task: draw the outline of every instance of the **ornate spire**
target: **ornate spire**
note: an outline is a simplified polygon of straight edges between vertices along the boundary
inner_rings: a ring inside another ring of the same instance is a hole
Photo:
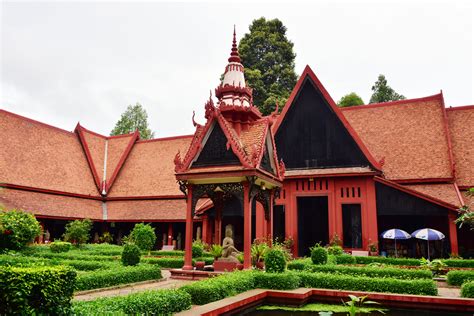
[[[236,31],[235,26],[234,24],[233,41],[233,42],[230,56],[228,60],[230,62],[234,62],[241,63],[240,55],[239,54],[236,39]]]

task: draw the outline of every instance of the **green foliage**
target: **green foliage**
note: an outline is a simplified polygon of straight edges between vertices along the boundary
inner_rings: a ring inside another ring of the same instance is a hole
[[[126,244],[124,247],[121,259],[123,265],[126,266],[135,266],[139,264],[141,255],[140,250],[137,245],[133,244]]]
[[[428,269],[435,275],[439,275],[444,273],[446,270],[446,264],[439,259],[436,259],[431,261],[424,258],[423,257],[420,261],[421,268],[422,267]]]
[[[432,275],[430,271],[423,270],[417,269],[400,269],[387,267],[383,268],[371,267],[358,267],[321,265],[311,265],[306,267],[306,271],[346,275],[357,276],[378,277],[382,277],[400,279],[431,279]]]
[[[324,248],[322,247],[318,244],[315,245],[315,246],[311,248],[311,259],[314,265],[315,264],[326,264],[328,259],[328,251]]]
[[[254,272],[250,271],[243,271],[239,272],[235,272],[226,274],[216,277],[196,282],[182,287],[181,289],[191,295],[192,300],[192,304],[201,305],[216,301],[226,297],[235,295],[255,288],[254,277]]]
[[[90,232],[92,228],[92,221],[89,219],[85,219],[83,220],[76,220],[68,223],[65,228],[65,232],[63,236],[65,240],[72,243],[76,245],[81,245],[85,243],[89,240],[90,236]]]
[[[294,70],[295,66],[295,54],[293,51],[293,43],[287,39],[286,34],[287,29],[279,19],[267,20],[263,17],[253,21],[249,28],[250,32],[245,34],[239,44],[239,50],[245,70],[245,75],[247,83],[253,90],[253,94],[254,104],[259,107],[260,111],[264,114],[268,114],[274,110],[277,101],[281,108],[285,103],[297,81],[297,76]]]
[[[214,258],[216,260],[222,256],[222,251],[223,249],[221,245],[217,244],[213,244],[210,249],[210,253]]]
[[[33,215],[19,210],[1,211],[0,209],[0,250],[5,249],[11,249],[16,250],[24,248],[29,243],[33,241],[33,239],[39,235],[41,230],[40,225]]]
[[[472,259],[446,259],[442,260],[447,266],[448,267],[468,268],[474,268],[474,260]]]
[[[22,314],[26,315],[37,314],[51,314],[56,315],[69,314],[70,308],[70,301],[73,295],[76,273],[70,269],[65,267],[3,267],[0,271],[0,283],[2,288],[0,292],[0,315]]]
[[[461,286],[464,283],[470,281],[474,281],[474,271],[470,271],[454,270],[453,271],[449,271],[447,274],[447,281],[449,285]]]
[[[327,246],[327,249],[328,255],[342,255],[344,252],[342,247],[337,245],[333,245],[335,246]]]
[[[163,268],[182,268],[184,264],[184,259],[182,258],[165,258],[167,257],[161,258],[155,258],[151,257],[153,258],[143,258],[142,262],[151,264],[155,264]]]
[[[360,96],[353,92],[350,93],[342,97],[337,103],[338,106],[341,107],[348,107],[353,106],[362,105],[365,103],[364,102]]]
[[[64,265],[73,267],[75,270],[86,271],[101,269],[106,268],[109,266],[107,263],[94,261],[72,260],[64,260],[52,259],[40,258],[24,256],[0,255],[0,266],[19,266],[23,267],[34,266],[49,266]]]
[[[76,283],[76,290],[80,291],[113,286],[115,285],[150,280],[161,279],[162,277],[161,270],[157,267],[153,265],[140,265],[136,266],[132,266],[122,267],[118,266],[107,270],[99,270],[78,276]]]
[[[334,256],[335,260],[335,264],[355,264],[356,262],[356,257],[353,256],[348,254],[341,254],[343,255],[338,255]]]
[[[73,314],[78,316],[99,315],[119,315],[123,314],[132,315],[171,315],[191,308],[191,298],[189,294],[180,290],[165,289],[167,290],[158,290],[135,293],[126,296],[122,296],[97,299],[93,301],[77,302],[73,302]]]
[[[310,258],[305,258],[303,259],[296,259],[289,262],[288,262],[287,266],[288,270],[304,270],[308,265],[312,265],[312,262]]]
[[[355,316],[362,312],[362,308],[363,309],[368,305],[380,305],[380,304],[374,301],[370,301],[366,300],[368,296],[364,296],[358,297],[353,295],[349,295],[350,300],[346,302],[342,302],[344,303],[342,304],[348,308],[348,314],[351,316]],[[385,314],[383,310],[379,309],[375,309],[377,310],[371,310],[371,312],[378,312],[384,314]]]
[[[151,251],[150,254],[154,256],[164,256],[179,257],[183,257],[184,255],[184,251],[180,250],[167,251],[161,250],[157,250],[155,251]]]
[[[288,272],[286,273],[257,273],[254,275],[255,285],[256,288],[260,288],[282,290],[289,290],[294,289],[299,287],[300,283],[300,278],[294,273]]]
[[[55,253],[66,252],[68,252],[71,248],[72,244],[68,242],[55,241],[55,242],[50,243],[49,246],[50,250]]]
[[[458,217],[454,223],[459,224],[460,229],[464,224],[470,225],[471,230],[474,230],[474,199],[471,200],[473,201],[469,204],[464,205],[459,209],[458,210]],[[468,202],[471,197],[474,197],[474,186],[473,188],[469,188],[465,193]]]
[[[268,272],[273,273],[280,273],[285,271],[286,267],[286,257],[284,252],[286,252],[280,247],[273,247],[267,251],[264,257],[265,266],[265,270]]]
[[[365,257],[361,256],[356,256],[355,259],[357,264],[369,264],[375,262],[388,265],[394,265],[415,266],[420,266],[421,263],[419,259],[403,258],[382,257],[376,256]]]
[[[137,103],[133,106],[129,105],[124,113],[122,113],[120,120],[116,124],[110,135],[117,135],[133,133],[137,130],[139,131],[141,139],[150,139],[154,137],[154,134],[151,130],[148,125],[148,116],[146,111],[141,104]]]
[[[135,225],[129,237],[129,241],[135,244],[142,250],[146,251],[150,251],[154,247],[156,240],[155,228],[148,224],[140,223]]]
[[[374,278],[358,276],[339,275],[323,273],[299,272],[297,273],[301,280],[301,285],[304,287],[346,290],[377,292],[423,295],[437,295],[437,288],[435,283],[431,280],[424,279],[408,280],[402,280],[390,278]]]
[[[464,283],[461,288],[461,297],[468,298],[474,298],[474,281],[472,281],[470,282]]]
[[[255,240],[252,245],[251,247],[251,251],[252,263],[254,265],[257,263],[262,261],[266,253],[269,248],[266,242],[258,240]]]
[[[192,258],[201,257],[204,251],[204,247],[202,243],[203,242],[198,241],[194,241],[192,245]]]
[[[104,243],[105,243],[109,244],[113,242],[113,236],[109,231],[108,233],[107,231],[103,233],[101,237],[99,237],[99,242]]]
[[[407,99],[402,95],[397,93],[387,84],[387,80],[383,74],[380,74],[377,80],[372,88],[373,93],[370,99],[370,103],[381,103],[386,102]]]

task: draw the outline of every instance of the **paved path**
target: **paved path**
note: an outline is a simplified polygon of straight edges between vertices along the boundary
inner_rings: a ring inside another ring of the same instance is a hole
[[[142,284],[138,284],[119,288],[111,289],[84,294],[75,295],[73,300],[78,301],[85,301],[92,300],[103,297],[108,297],[125,295],[129,294],[143,291],[148,290],[165,289],[169,289],[178,288],[184,285],[195,281],[184,280],[180,280],[170,279],[170,272],[167,270],[162,270],[162,273],[164,280]]]
[[[438,295],[442,297],[455,298],[460,298],[460,288],[456,287],[439,287],[438,285]]]

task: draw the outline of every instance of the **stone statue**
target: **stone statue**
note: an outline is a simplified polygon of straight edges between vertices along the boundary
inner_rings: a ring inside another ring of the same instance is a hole
[[[182,249],[181,247],[182,239],[181,232],[179,232],[177,236],[176,248],[178,249]]]
[[[45,243],[49,243],[50,239],[50,234],[49,230],[46,230],[44,234],[44,237]]]
[[[201,239],[201,227],[197,227],[196,234],[196,241],[200,241]]]
[[[223,249],[222,252],[222,260],[227,261],[229,261],[239,263],[237,256],[240,252],[234,247],[234,242],[232,238],[233,234],[232,224],[231,226],[230,224],[226,226],[225,233],[225,237],[222,244]]]

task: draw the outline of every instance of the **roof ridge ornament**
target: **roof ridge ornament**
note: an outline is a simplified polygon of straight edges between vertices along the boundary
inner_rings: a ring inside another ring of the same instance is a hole
[[[236,38],[236,28],[234,23],[233,41],[230,56],[228,60],[230,62],[234,62],[241,63],[241,61],[237,45]]]

